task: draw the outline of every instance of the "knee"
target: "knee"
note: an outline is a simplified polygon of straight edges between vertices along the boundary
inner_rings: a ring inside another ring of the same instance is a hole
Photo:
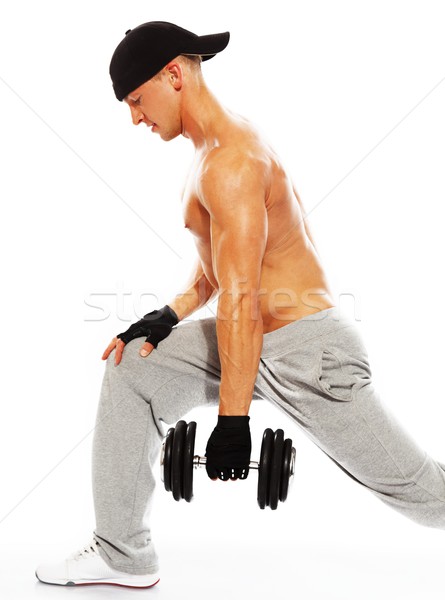
[[[110,353],[106,360],[105,370],[104,377],[109,383],[114,383],[118,380],[120,380],[123,372],[123,370],[119,368],[120,365],[116,366],[115,363],[116,353],[114,348]]]
[[[119,364],[115,365],[116,355],[116,349],[113,349],[106,360],[106,370],[116,375],[133,372],[138,367],[144,365],[144,358],[139,353],[143,342],[142,338],[136,338],[124,345]]]

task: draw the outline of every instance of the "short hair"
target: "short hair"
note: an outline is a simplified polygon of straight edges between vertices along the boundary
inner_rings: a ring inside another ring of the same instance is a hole
[[[201,72],[202,55],[181,54],[177,56],[184,60],[182,61],[186,64],[195,72]],[[165,67],[162,69],[151,78],[153,80],[157,80],[161,79]]]
[[[184,58],[190,65],[191,66],[199,70],[201,66],[202,60],[202,56],[200,55],[184,54],[179,55]]]

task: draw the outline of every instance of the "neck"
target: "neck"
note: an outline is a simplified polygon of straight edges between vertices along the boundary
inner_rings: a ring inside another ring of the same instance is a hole
[[[227,126],[229,116],[228,112],[209,89],[203,81],[199,81],[195,86],[191,87],[184,96],[181,109],[182,135],[192,141],[196,150],[201,150],[210,149],[216,146],[220,145],[220,138]]]

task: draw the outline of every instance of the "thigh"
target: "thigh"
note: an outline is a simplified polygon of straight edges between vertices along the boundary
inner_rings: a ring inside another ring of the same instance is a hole
[[[220,363],[218,355],[215,318],[207,318],[181,324],[174,328],[169,336],[160,342],[147,357],[141,357],[139,352],[145,340],[143,337],[137,338],[125,345],[120,365],[114,366],[114,350],[107,360],[107,374],[112,385],[113,381],[129,388],[140,398],[150,405],[156,417],[169,424],[176,421],[193,408],[202,405],[216,406],[219,401]]]
[[[336,331],[309,341],[278,357],[268,359],[263,367],[263,389],[266,385],[269,397],[287,413],[323,451],[356,480],[374,489],[389,493],[397,485],[403,485],[420,477],[428,462],[427,454],[397,420],[387,405],[383,403],[373,385],[371,368],[363,341],[355,326],[340,328]]]

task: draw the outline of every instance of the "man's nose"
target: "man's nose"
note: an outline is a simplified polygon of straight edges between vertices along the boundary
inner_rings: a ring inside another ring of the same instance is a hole
[[[144,118],[141,112],[137,110],[133,109],[132,109],[131,113],[132,119],[132,121],[134,125],[138,125],[139,123],[144,121]]]

